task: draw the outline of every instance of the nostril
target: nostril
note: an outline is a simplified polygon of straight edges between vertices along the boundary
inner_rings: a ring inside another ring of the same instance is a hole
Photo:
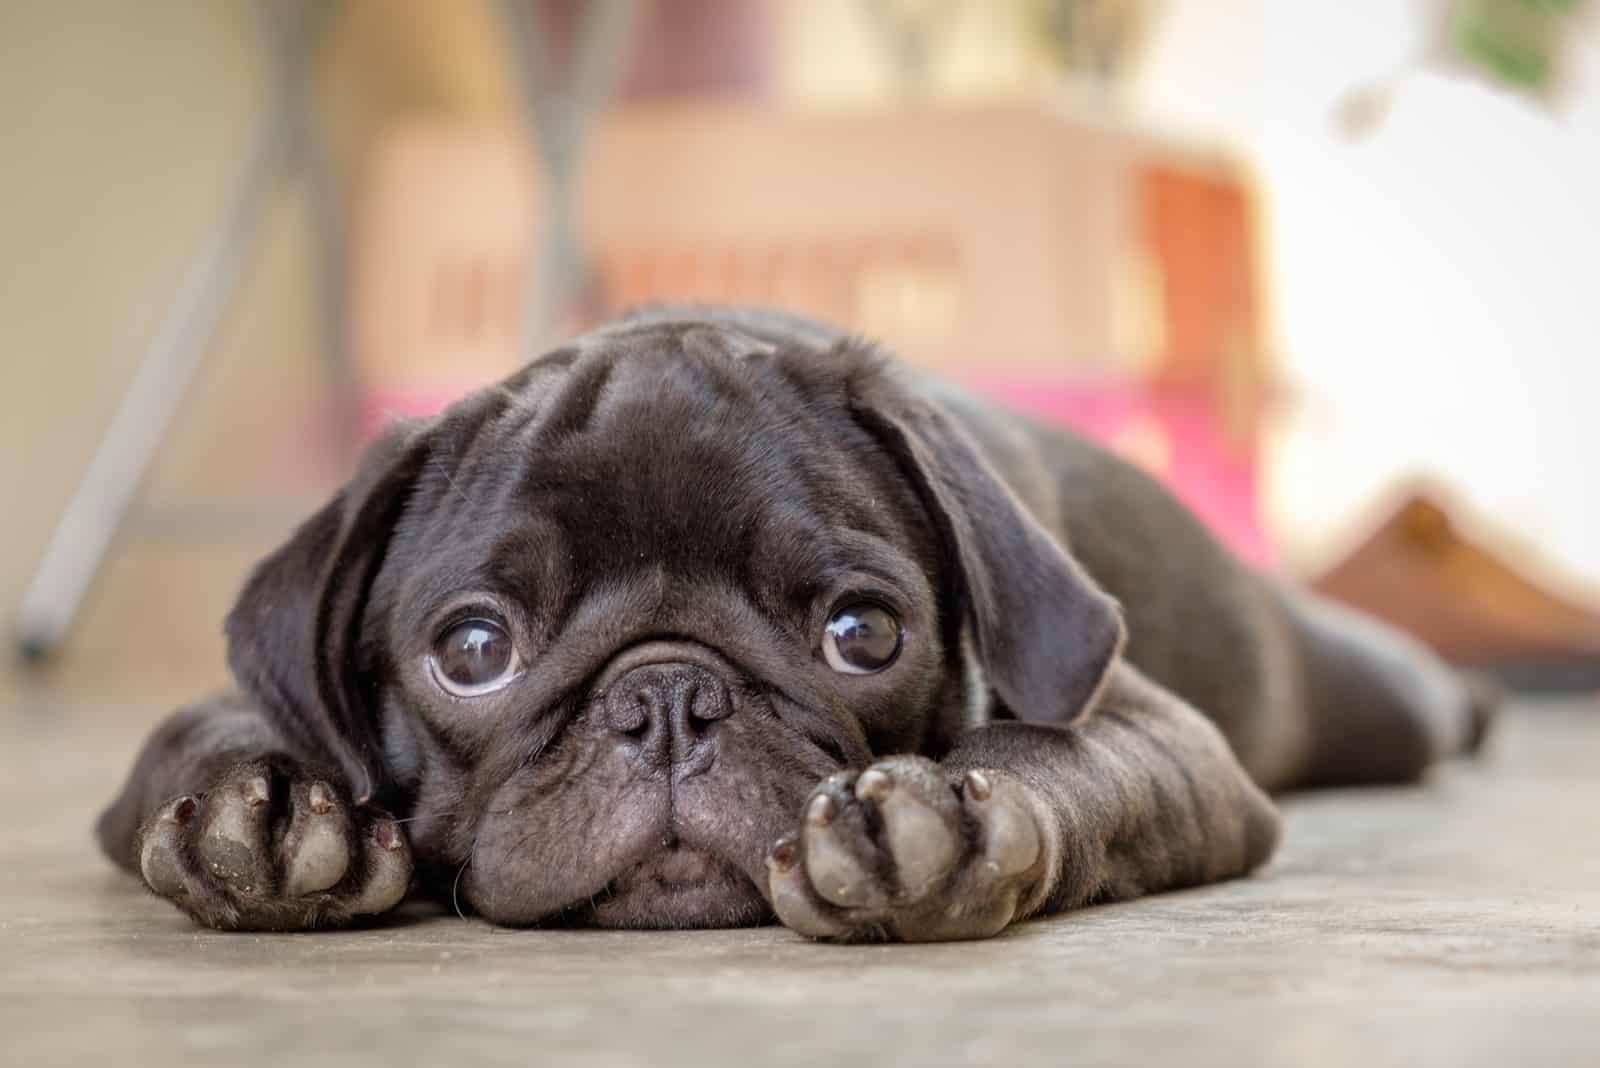
[[[642,737],[648,730],[652,717],[652,709],[649,700],[640,694],[625,710],[620,722],[616,724],[616,729],[621,733],[635,737]]]
[[[714,684],[698,685],[689,696],[688,709],[691,720],[696,723],[702,724],[714,722],[727,717],[732,709],[726,688],[718,684]]]
[[[647,695],[638,692],[628,693],[613,690],[603,698],[602,704],[606,722],[610,729],[620,734],[637,737],[647,732],[651,719],[651,706]]]

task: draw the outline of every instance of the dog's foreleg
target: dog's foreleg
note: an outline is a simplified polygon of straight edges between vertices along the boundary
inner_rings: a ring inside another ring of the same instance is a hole
[[[896,938],[910,941],[986,937],[1021,918],[1244,875],[1268,859],[1279,837],[1279,820],[1274,806],[1246,775],[1215,726],[1181,700],[1122,664],[1093,711],[1070,725],[1000,721],[969,731],[938,764],[920,757],[890,757],[860,772],[843,772],[822,783],[807,801],[799,831],[778,842],[769,861],[769,890],[780,919],[806,935],[831,939]]]

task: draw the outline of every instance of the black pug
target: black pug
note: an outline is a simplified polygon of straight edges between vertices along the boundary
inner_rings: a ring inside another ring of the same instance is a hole
[[[1280,822],[1266,792],[1316,785],[1416,780],[1432,762],[1477,746],[1488,706],[1414,641],[1247,570],[1152,479],[1084,440],[909,373],[867,346],[815,323],[757,310],[652,309],[586,336],[427,420],[396,425],[371,447],[356,478],[254,571],[225,626],[239,692],[180,710],[155,732],[98,830],[105,852],[203,925],[280,931],[338,925],[394,908],[413,884],[502,924],[562,923],[680,928],[781,922],[815,938],[929,940],[986,937],[1023,918],[1246,874],[1273,854]]]

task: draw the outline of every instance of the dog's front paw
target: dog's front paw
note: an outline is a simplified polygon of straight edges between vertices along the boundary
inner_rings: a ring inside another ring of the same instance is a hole
[[[387,912],[403,899],[412,877],[412,858],[407,840],[394,820],[379,810],[354,805],[330,783],[313,778],[283,760],[256,760],[235,766],[203,795],[179,797],[161,806],[140,829],[136,846],[142,876],[150,888],[208,927],[239,930],[298,930],[341,925],[358,916]]]
[[[969,771],[954,785],[941,765],[920,757],[896,756],[878,762],[861,772],[839,772],[821,783],[806,802],[799,831],[780,840],[768,854],[769,895],[778,917],[788,926],[809,937],[853,941],[892,938],[913,942],[991,937],[1012,921],[1027,891],[1038,883],[1045,860],[1041,832],[1024,785],[1001,771]]]

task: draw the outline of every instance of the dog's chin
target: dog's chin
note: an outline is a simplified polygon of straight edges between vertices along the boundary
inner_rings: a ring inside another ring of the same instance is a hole
[[[601,927],[644,929],[680,929],[748,926],[771,922],[773,915],[766,901],[748,877],[706,852],[676,844],[652,854],[620,875],[600,894],[582,908],[578,922]]]

